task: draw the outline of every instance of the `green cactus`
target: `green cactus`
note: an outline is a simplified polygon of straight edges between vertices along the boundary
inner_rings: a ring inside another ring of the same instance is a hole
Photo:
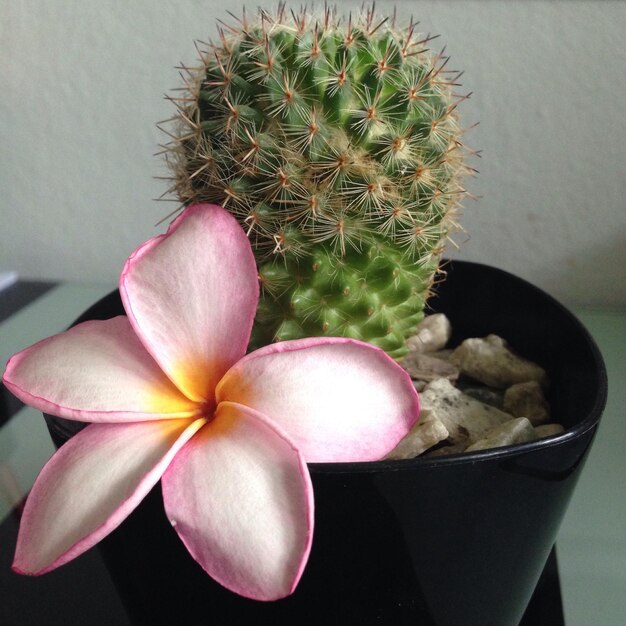
[[[397,359],[405,353],[405,341],[419,323],[437,271],[443,246],[464,192],[460,180],[469,170],[455,106],[466,97],[453,94],[458,73],[447,71],[444,54],[433,55],[425,48],[430,38],[419,38],[412,21],[405,30],[395,29],[395,19],[376,19],[373,8],[366,8],[358,19],[341,19],[329,7],[315,19],[304,10],[289,13],[282,3],[274,15],[261,10],[251,22],[245,15],[233,25],[219,24],[220,41],[200,51],[201,63],[197,69],[185,68],[184,95],[172,98],[178,109],[165,152],[175,180],[171,189],[184,205],[201,202],[219,203],[234,214],[248,233],[257,259],[262,292],[250,348],[281,340],[321,335],[354,337],[377,345]]]

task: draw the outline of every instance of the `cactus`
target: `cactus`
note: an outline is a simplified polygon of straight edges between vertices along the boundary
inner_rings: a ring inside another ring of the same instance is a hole
[[[262,10],[250,21],[245,14],[232,25],[219,24],[219,41],[204,49],[197,45],[202,63],[196,68],[184,68],[183,95],[171,98],[178,110],[168,131],[172,141],[164,147],[174,183],[170,189],[185,206],[203,201],[222,205],[235,215],[248,234],[256,255],[262,292],[250,347],[255,348],[273,341],[323,335],[352,337],[377,345],[398,359],[406,352],[405,341],[422,318],[425,302],[433,286],[442,251],[464,192],[461,177],[469,172],[456,107],[466,97],[453,94],[459,74],[446,69],[447,58],[425,49],[431,37],[419,38],[412,20],[404,30],[395,28],[395,19],[377,19],[372,5],[357,18],[338,18],[335,9],[326,8],[318,17],[310,17],[305,8],[296,14],[281,4],[273,15]]]

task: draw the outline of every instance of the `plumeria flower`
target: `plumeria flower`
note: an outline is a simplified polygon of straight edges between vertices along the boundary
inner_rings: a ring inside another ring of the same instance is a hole
[[[172,224],[166,234],[149,240],[130,256],[121,275],[120,291],[127,316],[80,324],[64,333],[42,341],[12,357],[2,380],[20,400],[46,413],[90,423],[58,450],[40,473],[27,500],[18,537],[13,570],[26,574],[43,574],[77,557],[117,527],[161,479],[166,514],[191,555],[215,580],[240,595],[260,600],[275,600],[293,593],[307,561],[313,536],[313,492],[306,462],[376,461],[389,452],[410,429],[418,417],[418,398],[407,374],[382,351],[359,341],[337,338],[315,338],[276,343],[245,355],[258,300],[259,284],[251,246],[237,221],[221,207],[204,204],[187,208]]]

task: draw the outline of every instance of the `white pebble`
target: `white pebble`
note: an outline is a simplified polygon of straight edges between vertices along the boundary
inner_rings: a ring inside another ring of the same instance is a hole
[[[434,355],[417,352],[409,352],[402,361],[401,365],[410,375],[413,379],[431,381],[440,378],[446,378],[452,380],[456,380],[460,373],[459,368],[455,365]]]
[[[415,457],[447,438],[449,434],[442,422],[435,417],[427,415],[423,417],[387,456],[386,459],[407,459]]]
[[[501,388],[506,388],[516,383],[534,380],[543,385],[547,385],[547,376],[545,370],[536,364],[513,353],[507,346],[505,341],[496,335],[490,335],[485,338],[473,338],[465,340],[453,353],[449,359],[460,367],[461,373],[492,387]]]
[[[517,417],[527,417],[531,423],[535,426],[548,422],[550,418],[549,407],[540,385],[537,381],[528,381],[530,382],[518,383],[513,385],[506,390],[503,402],[503,410]]]
[[[512,416],[492,406],[487,405],[463,393],[455,387],[446,379],[438,379],[428,384],[420,396],[422,411],[431,414],[442,422],[450,434],[449,439],[451,443],[465,443],[470,444],[484,437],[487,432],[494,427],[513,419]]]
[[[529,420],[523,416],[498,426],[486,433],[485,437],[470,446],[465,450],[468,452],[489,449],[503,446],[528,442],[537,438],[535,430]]]
[[[537,438],[543,438],[560,434],[565,430],[561,424],[555,423],[549,423],[534,427]]]
[[[433,352],[444,348],[448,341],[451,335],[451,325],[447,317],[444,314],[438,313],[426,317],[418,326],[414,335],[407,340],[407,346],[410,351],[419,352]]]

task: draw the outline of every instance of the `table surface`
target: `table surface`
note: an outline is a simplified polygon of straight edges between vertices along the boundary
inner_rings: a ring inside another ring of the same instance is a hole
[[[565,624],[569,626],[622,626],[626,621],[626,415],[626,312],[574,309],[576,314],[594,337],[604,357],[609,377],[609,397],[599,432],[557,538],[558,576],[553,555],[542,578],[542,603],[549,594],[552,610],[559,609],[559,580]],[[0,398],[0,598],[0,624],[38,625],[83,624],[97,611],[97,623],[123,626],[128,622],[97,551],[90,551],[75,561],[41,578],[31,579],[7,573],[10,565],[21,504],[40,469],[54,450],[40,412],[18,404],[2,387]],[[64,329],[83,311],[114,287],[110,285],[59,284],[21,281],[0,291],[0,362],[5,363],[9,356],[32,343]],[[61,589],[72,590],[66,597],[61,596]],[[94,582],[99,590],[94,598]]]

